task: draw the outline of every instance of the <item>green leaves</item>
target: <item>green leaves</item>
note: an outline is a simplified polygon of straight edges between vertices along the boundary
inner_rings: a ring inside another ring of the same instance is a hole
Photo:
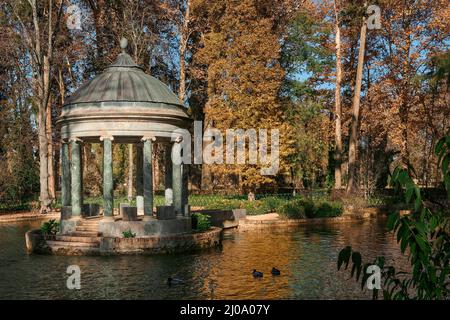
[[[415,184],[413,179],[409,175],[407,170],[401,167],[396,167],[391,175],[390,184],[392,187],[405,189],[405,199],[406,203],[414,202],[414,210],[419,211],[422,206],[422,198],[420,188]],[[411,167],[409,171],[414,171]]]
[[[448,198],[450,198],[450,172],[448,169],[450,162],[450,136],[448,135],[441,138],[436,145],[435,150],[435,155],[438,156],[438,167],[440,167],[443,175],[445,188],[447,189]]]
[[[343,249],[340,252],[338,256],[338,270],[341,270],[340,269],[345,262],[345,269],[347,269],[350,261],[351,259],[352,263],[351,276],[352,278],[355,274],[356,271],[356,280],[358,281],[360,277],[362,269],[363,269],[362,262],[362,258],[360,253],[356,251],[352,251],[352,247],[348,246]]]
[[[338,256],[338,269],[339,271],[341,267],[344,262],[346,263],[345,268],[347,268],[351,256],[352,250],[350,246],[348,246],[341,250]]]
[[[210,229],[211,227],[210,216],[205,214],[198,213],[194,213],[191,217],[192,221],[192,228],[197,231],[200,232],[206,231]]]
[[[353,266],[351,271],[351,275],[353,278],[355,270],[356,272],[356,279],[358,282],[359,277],[361,273],[361,268],[362,270],[361,264],[362,260],[361,255],[359,252],[353,252],[352,255],[352,260]]]
[[[397,224],[399,219],[399,213],[392,213],[394,214],[390,214],[387,221],[387,227],[388,231],[393,231]]]
[[[136,233],[133,233],[130,228],[129,230],[122,232],[123,237],[126,238],[134,238],[136,237]]]
[[[60,228],[60,224],[54,219],[52,219],[48,221],[43,223],[42,224],[40,228],[41,232],[45,235],[54,235],[58,232]]]

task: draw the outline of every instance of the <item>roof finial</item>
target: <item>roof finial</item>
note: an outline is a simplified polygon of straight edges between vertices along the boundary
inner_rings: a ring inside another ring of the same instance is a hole
[[[120,41],[120,46],[122,50],[123,53],[125,53],[126,47],[127,49],[128,41],[126,38],[122,37]]]

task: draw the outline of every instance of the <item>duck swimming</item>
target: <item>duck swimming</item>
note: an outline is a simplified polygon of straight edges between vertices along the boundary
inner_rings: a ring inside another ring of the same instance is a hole
[[[180,284],[184,283],[184,281],[180,279],[170,277],[167,279],[167,283],[170,287],[170,285]]]
[[[274,275],[280,275],[281,274],[280,270],[279,270],[274,267],[273,267],[271,272],[273,276]]]
[[[263,277],[263,273],[258,271],[257,272],[255,268],[252,273],[255,278]]]

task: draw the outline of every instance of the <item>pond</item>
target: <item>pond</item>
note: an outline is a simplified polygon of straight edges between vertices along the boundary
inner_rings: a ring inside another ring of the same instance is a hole
[[[406,257],[401,254],[393,236],[385,231],[385,219],[379,218],[363,221],[342,223],[324,226],[303,226],[293,229],[240,232],[229,231],[224,233],[222,247],[195,253],[172,255],[146,256],[109,256],[91,257],[27,255],[24,248],[24,235],[27,230],[39,227],[39,222],[0,224],[0,299],[362,299],[371,297],[369,290],[362,291],[356,280],[349,279],[349,271],[337,271],[336,263],[339,250],[349,244],[363,253],[363,259],[368,261],[379,255],[385,255],[387,263],[405,269],[408,265]],[[68,290],[66,284],[68,276],[66,272],[68,265],[79,265],[81,270],[81,290]],[[166,282],[168,277],[182,278],[183,283],[169,287]],[[264,277],[256,279],[251,274],[253,269],[264,272]],[[281,270],[281,276],[273,276],[269,273],[273,266]]]

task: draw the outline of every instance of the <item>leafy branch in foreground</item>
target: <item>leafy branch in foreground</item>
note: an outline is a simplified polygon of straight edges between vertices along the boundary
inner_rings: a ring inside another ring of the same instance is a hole
[[[406,169],[398,167],[392,173],[390,185],[403,189],[406,202],[414,205],[414,210],[410,215],[402,216],[396,213],[390,215],[387,222],[387,229],[395,234],[402,253],[409,252],[408,259],[411,264],[411,272],[398,271],[392,266],[386,266],[384,256],[378,257],[371,263],[363,264],[361,254],[348,246],[341,250],[338,257],[338,271],[344,264],[346,269],[352,261],[351,278],[355,277],[357,281],[361,281],[361,289],[365,286],[371,274],[367,272],[370,265],[379,266],[383,283],[382,291],[384,299],[447,299],[449,295],[449,273],[450,269],[449,265],[450,255],[449,214],[448,205],[437,208],[430,205],[423,199],[420,188],[416,185]],[[437,143],[434,154],[438,157],[438,164],[443,174],[445,187],[447,191],[447,199],[450,199],[450,174],[448,169],[450,160],[450,136],[446,136]],[[379,290],[373,289],[373,298],[377,299]]]

